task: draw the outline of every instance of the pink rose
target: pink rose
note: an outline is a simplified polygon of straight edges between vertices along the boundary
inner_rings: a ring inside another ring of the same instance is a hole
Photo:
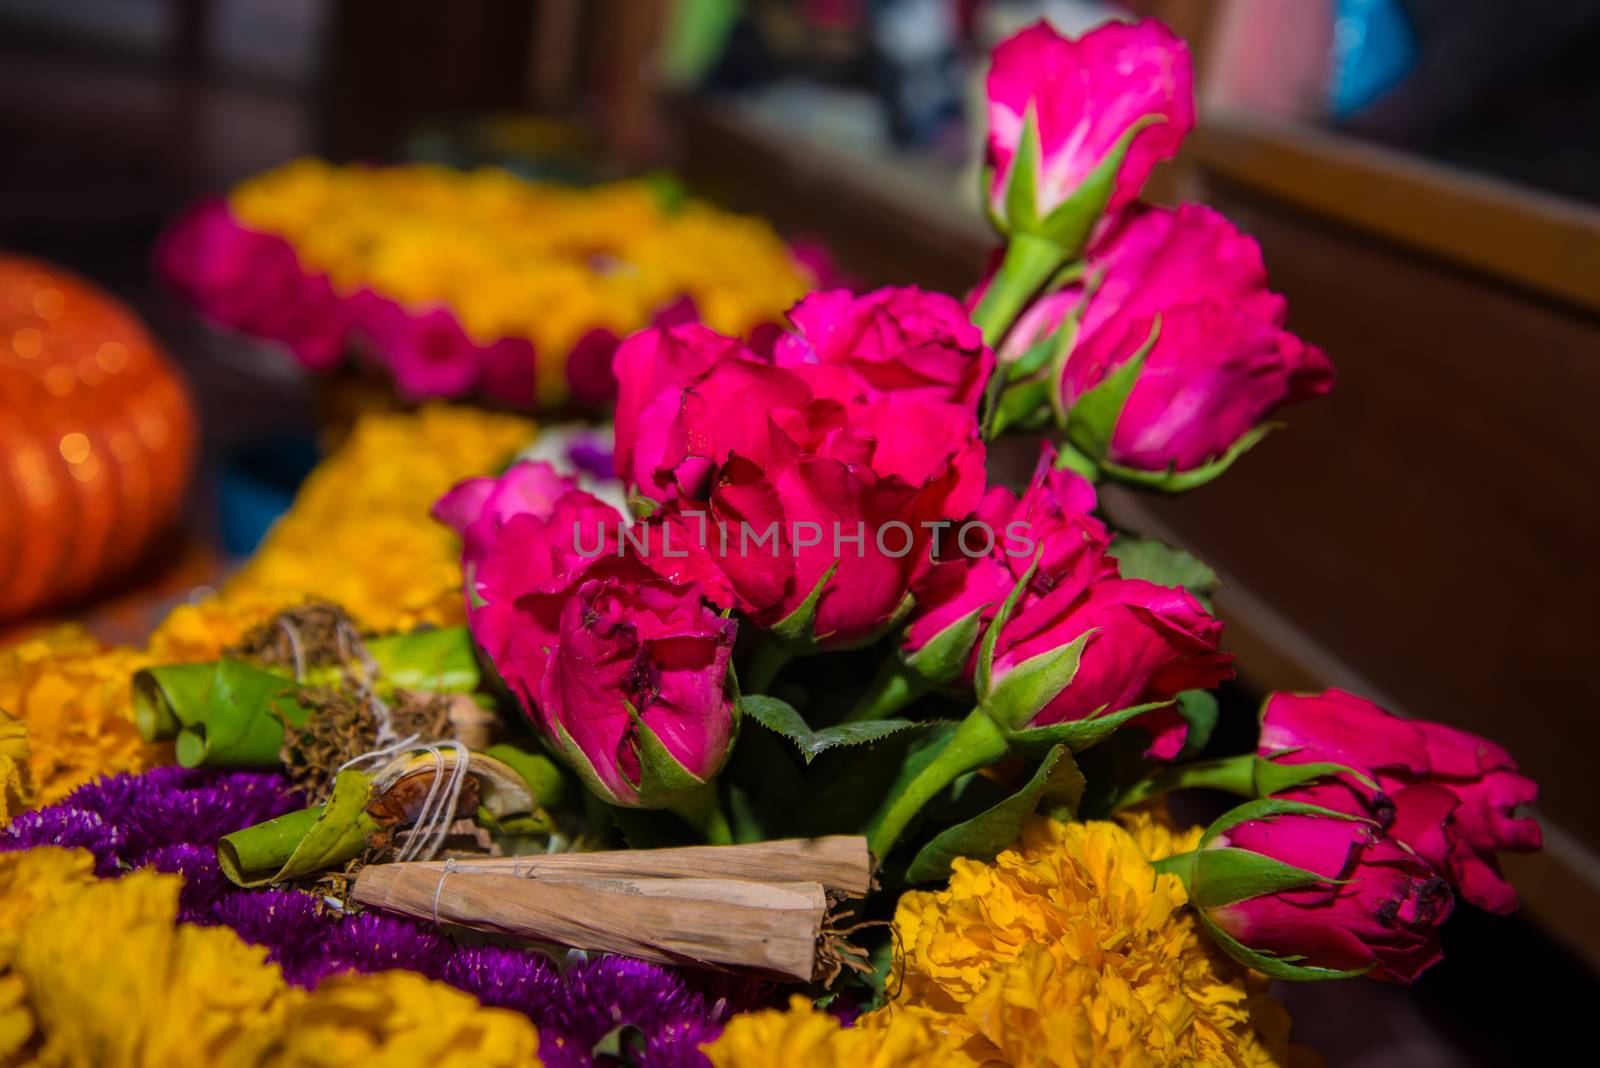
[[[191,301],[203,316],[220,325],[287,346],[302,364],[313,370],[327,370],[343,359],[348,322],[343,303],[325,275],[304,270],[292,246],[279,237],[246,229],[232,215],[223,199],[202,202],[173,223],[160,239],[154,253],[156,271]]]
[[[1518,773],[1518,765],[1503,748],[1482,738],[1440,724],[1400,719],[1370,702],[1338,689],[1318,695],[1273,694],[1264,705],[1258,755],[1282,764],[1327,762],[1345,765],[1378,782],[1379,792],[1348,776],[1295,788],[1282,796],[1377,819],[1391,836],[1421,855],[1470,902],[1502,915],[1516,909],[1517,895],[1498,870],[1497,852],[1534,852],[1542,847],[1542,833],[1535,818],[1518,815],[1516,810],[1537,800],[1537,783]]]
[[[627,485],[646,495],[665,499],[676,494],[676,468],[690,455],[683,415],[690,389],[698,385],[725,356],[749,362],[750,353],[740,341],[723,336],[699,324],[686,324],[668,328],[652,328],[633,334],[618,347],[612,362],[619,388],[615,416],[617,473]],[[743,439],[734,434],[733,440],[740,443],[758,433],[764,413],[752,404],[740,403],[722,414],[738,424],[733,430],[744,430]],[[706,466],[712,465],[710,443],[699,443],[699,454]],[[775,383],[774,391],[800,391],[785,379]]]
[[[1242,822],[1223,831],[1195,855],[1190,894],[1202,910],[1205,921],[1249,951],[1285,960],[1293,966],[1341,972],[1364,969],[1370,977],[1407,984],[1441,958],[1437,929],[1449,915],[1453,904],[1449,889],[1424,860],[1364,822],[1294,812]],[[1319,877],[1289,888],[1230,901],[1230,882],[1209,875],[1222,870],[1209,862],[1222,859],[1217,850],[1243,850]]]
[[[1036,344],[1048,339],[1075,313],[1081,316],[1058,385],[1069,438],[1087,456],[1118,474],[1170,488],[1184,488],[1211,478],[1264,431],[1264,422],[1280,405],[1327,393],[1332,387],[1332,366],[1322,352],[1282,328],[1288,311],[1282,298],[1268,289],[1258,245],[1209,208],[1186,204],[1178,209],[1136,208],[1090,251],[1086,276],[1099,280],[1091,289],[1076,285],[1043,298],[1025,312],[1003,346],[1001,362],[1014,363]],[[1120,404],[1088,411],[1073,406],[1141,352],[1143,362]]]
[[[1145,20],[1135,24],[1109,22],[1078,39],[1064,38],[1043,21],[1004,41],[994,52],[987,85],[989,131],[986,157],[993,170],[989,194],[991,211],[1015,229],[1022,220],[1012,219],[1007,193],[1016,178],[1013,171],[1030,109],[1037,126],[1039,151],[1031,210],[1036,219],[1044,219],[1071,199],[1132,132],[1132,138],[1106,189],[1097,192],[1097,204],[1085,205],[1090,223],[1104,211],[1113,213],[1135,200],[1157,161],[1173,157],[1194,123],[1192,72],[1188,47],[1158,21]]]
[[[968,406],[977,405],[993,367],[993,358],[960,302],[944,294],[905,287],[880,289],[859,297],[844,289],[811,293],[788,312],[796,332],[783,335],[773,348],[776,364],[786,367],[810,365],[833,369],[844,380],[835,388],[866,396],[908,392]]]
[[[474,638],[514,689],[519,682],[529,693],[537,695],[557,622],[554,616],[534,620],[518,614],[517,599],[558,582],[602,556],[614,556],[624,519],[615,509],[578,488],[575,480],[558,474],[549,464],[520,462],[496,478],[474,478],[458,484],[435,504],[432,514],[463,537],[464,590],[469,626]]]
[[[651,808],[666,807],[710,780],[722,769],[737,732],[738,713],[729,667],[738,625],[706,607],[697,587],[671,585],[629,561],[604,560],[560,590],[532,595],[534,615],[547,606],[560,613],[553,654],[537,695],[538,720],[548,738],[598,796],[616,805]]]
[[[624,518],[545,463],[521,462],[496,478],[471,479],[456,486],[435,505],[434,516],[461,533],[469,629],[527,715],[598,795],[614,804],[644,807],[669,806],[716,774],[730,749],[737,722],[728,668],[737,625],[706,608],[699,586],[663,581],[631,555],[618,552]]]
[[[834,400],[813,400],[767,412],[767,440],[751,445],[754,458],[736,450],[706,474],[704,500],[678,499],[652,524],[662,537],[648,552],[652,566],[670,577],[703,581],[714,601],[746,611],[759,626],[770,627],[791,616],[822,584],[810,636],[822,648],[850,647],[874,636],[905,607],[912,579],[926,563],[934,525],[963,517],[976,505],[982,489],[983,451],[970,408],[893,395],[852,409]]]
[[[1095,718],[1138,705],[1167,700],[1186,690],[1208,688],[1231,676],[1231,657],[1216,650],[1222,627],[1186,591],[1120,577],[1116,560],[1108,554],[1110,535],[1093,513],[1096,502],[1093,487],[1078,475],[1055,468],[1056,450],[1046,445],[1029,488],[1019,500],[1002,488],[991,489],[970,528],[947,536],[940,561],[920,576],[914,588],[918,606],[902,642],[902,652],[915,669],[919,653],[977,611],[979,623],[958,675],[926,680],[938,686],[973,685],[983,636],[1000,607],[1037,559],[1038,563],[997,640],[991,681],[997,685],[1016,665],[1089,634],[1073,681],[1026,722],[1011,729],[1028,729]],[[1170,760],[1181,749],[1187,728],[1177,715],[1159,710],[1137,720],[1156,737],[1151,755]]]

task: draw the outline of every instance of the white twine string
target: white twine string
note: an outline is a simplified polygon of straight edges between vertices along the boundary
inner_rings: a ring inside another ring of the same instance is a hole
[[[347,769],[369,763],[385,763],[407,750],[420,740],[421,735],[414,733],[387,745],[349,759],[337,768],[335,774]]]
[[[461,742],[436,742],[422,748],[434,757],[436,772],[421,810],[406,844],[396,858],[401,862],[432,859],[444,842],[453,822],[468,769],[468,751]],[[449,777],[448,786],[444,785],[446,761],[443,752],[448,748],[458,759]]]
[[[304,679],[306,672],[306,664],[302,641],[296,627],[285,617],[280,615],[276,621],[278,627],[286,638],[290,646],[294,663],[294,677],[297,682]]]
[[[446,878],[457,871],[457,861],[453,858],[449,858],[445,862],[440,874],[433,899],[432,917],[436,926],[442,925],[439,914],[439,906],[443,888]]]

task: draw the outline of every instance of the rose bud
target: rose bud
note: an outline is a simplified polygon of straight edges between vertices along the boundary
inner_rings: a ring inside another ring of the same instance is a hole
[[[959,776],[1016,751],[1041,752],[1061,743],[1074,750],[1090,747],[1133,720],[1153,734],[1152,757],[1175,757],[1186,740],[1186,722],[1167,707],[1182,692],[1209,688],[1232,676],[1231,657],[1217,650],[1222,628],[1186,590],[1120,577],[1104,527],[1088,513],[1095,503],[1092,488],[1077,475],[1056,469],[1054,451],[1047,447],[1031,486],[1014,507],[1004,491],[989,494],[979,520],[1005,523],[994,550],[979,559],[939,563],[917,584],[918,611],[901,646],[907,673],[880,680],[850,718],[880,718],[927,686],[971,685],[977,704],[944,748],[886,805],[868,835],[875,854],[883,858],[920,807]]]
[[[1360,974],[1407,985],[1441,957],[1437,932],[1453,905],[1448,886],[1425,861],[1368,822],[1304,804],[1272,800],[1245,803],[1209,827],[1197,850],[1157,863],[1182,877],[1203,924],[1229,955],[1270,976],[1289,979],[1337,978]]]
[[[624,518],[617,510],[577,487],[576,478],[560,475],[546,462],[518,462],[497,477],[473,478],[458,484],[434,505],[433,516],[463,536],[463,583],[469,627],[474,638],[509,684],[515,682],[508,672],[523,675],[516,680],[537,694],[545,657],[539,650],[553,638],[555,619],[540,621],[517,617],[516,600],[582,567],[592,558],[614,555]],[[507,657],[514,640],[527,648],[537,665],[513,664]]]
[[[1187,46],[1158,21],[1146,20],[1133,24],[1111,21],[1077,39],[1063,37],[1042,20],[996,47],[987,81],[988,117],[989,210],[1003,233],[1044,231],[1073,255],[1102,213],[1114,212],[1135,200],[1157,161],[1173,157],[1194,123],[1192,71]]]
[[[1532,816],[1518,816],[1516,810],[1537,800],[1537,783],[1523,775],[1507,751],[1485,739],[1441,724],[1401,719],[1370,702],[1337,689],[1318,695],[1273,694],[1264,705],[1258,755],[1281,769],[1325,762],[1352,769],[1283,791],[1279,795],[1374,818],[1395,838],[1424,858],[1470,902],[1494,913],[1509,913],[1517,907],[1517,894],[1500,872],[1496,852],[1535,852],[1543,846],[1540,826]]]
[[[1012,382],[1001,402],[1000,424],[1034,428],[1045,423],[1048,403],[1083,467],[1126,481],[1168,491],[1186,490],[1215,478],[1271,428],[1265,420],[1280,406],[1329,392],[1333,370],[1324,353],[1283,329],[1287,303],[1269,289],[1258,245],[1210,209],[1187,204],[1176,210],[1152,207],[1134,210],[1089,253],[1086,277],[1098,280],[1093,286],[1073,286],[1040,299],[1022,316],[1000,356]]]
[[[774,360],[780,366],[817,365],[831,370],[843,379],[836,389],[865,396],[879,396],[889,393],[912,394],[975,408],[993,368],[993,357],[960,302],[945,294],[904,287],[881,289],[858,297],[843,289],[811,293],[787,313],[796,331],[782,335],[774,346]]]
[[[733,746],[739,718],[736,690],[729,666],[738,625],[706,607],[698,586],[678,586],[658,578],[631,561],[601,561],[564,589],[530,596],[529,614],[560,613],[554,651],[532,708],[546,738],[600,798],[622,807],[677,808],[696,799],[720,770]]]

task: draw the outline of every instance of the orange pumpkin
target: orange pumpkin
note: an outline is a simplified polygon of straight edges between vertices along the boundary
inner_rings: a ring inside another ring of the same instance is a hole
[[[176,370],[131,311],[97,287],[61,269],[33,260],[0,254],[0,623],[84,597],[135,563],[177,516],[194,460],[196,423],[192,401]]]

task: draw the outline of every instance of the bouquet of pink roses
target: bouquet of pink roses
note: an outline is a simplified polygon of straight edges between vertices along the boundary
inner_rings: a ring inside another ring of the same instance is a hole
[[[1279,407],[1328,392],[1333,372],[1324,353],[1285,330],[1286,301],[1269,289],[1258,245],[1205,206],[1156,207],[1137,200],[1154,165],[1176,153],[1194,119],[1188,51],[1163,26],[1111,24],[1075,41],[1039,24],[1000,46],[989,77],[987,209],[1005,244],[966,302],[913,288],[812,292],[791,309],[788,330],[737,339],[695,323],[643,330],[616,351],[615,470],[626,492],[627,515],[544,462],[458,485],[435,511],[462,535],[470,632],[543,739],[611,811],[634,845],[864,833],[887,885],[943,879],[957,858],[990,859],[1014,841],[1033,813],[1101,817],[1179,787],[1210,787],[1248,798],[1208,827],[1197,849],[1158,862],[1182,879],[1203,926],[1234,957],[1273,977],[1316,978],[1361,974],[1407,982],[1438,958],[1437,929],[1458,897],[1500,913],[1516,905],[1494,855],[1539,848],[1539,825],[1517,812],[1537,791],[1500,747],[1442,725],[1403,720],[1344,692],[1267,699],[1256,753],[1201,759],[1219,711],[1211,690],[1234,674],[1207,597],[1213,577],[1187,553],[1115,529],[1097,503],[1098,482],[1176,493],[1215,479],[1265,436]],[[1003,434],[1041,435],[1038,464],[1026,485],[1006,486],[986,462],[990,443]]]

